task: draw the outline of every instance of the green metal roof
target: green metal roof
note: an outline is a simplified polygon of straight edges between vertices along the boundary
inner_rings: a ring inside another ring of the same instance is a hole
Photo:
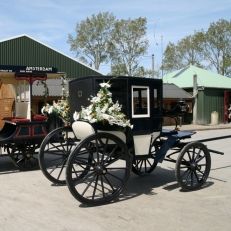
[[[54,67],[58,69],[59,72],[65,72],[68,78],[74,78],[92,75],[102,75],[101,73],[94,69],[84,64],[79,61],[60,52],[46,45],[27,35],[22,35],[4,40],[0,40],[0,65],[10,65],[37,66]]]
[[[163,77],[163,82],[166,83],[173,83],[181,88],[193,88],[193,77],[196,73],[197,77],[197,83],[199,87],[211,88],[230,89],[231,89],[231,78],[209,71],[208,71],[198,67],[191,65],[181,69],[168,74]]]

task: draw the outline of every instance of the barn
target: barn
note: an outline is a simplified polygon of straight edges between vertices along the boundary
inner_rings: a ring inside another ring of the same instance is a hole
[[[0,40],[0,66],[4,67],[8,66],[13,67],[25,67],[34,69],[55,68],[59,72],[65,73],[66,78],[70,79],[75,78],[82,76],[93,75],[101,75],[101,73],[71,57],[70,57],[55,49],[27,35],[21,35],[16,37]],[[0,113],[0,122],[3,117],[11,116],[14,109],[14,102],[17,97],[17,93],[15,87],[10,84],[5,84],[0,81],[0,106],[2,109]],[[39,112],[41,107],[44,102],[44,98],[45,92],[44,86],[38,83],[33,84],[32,106],[33,110],[37,113]],[[52,102],[53,100],[61,97],[64,82],[60,79],[46,81],[49,91],[48,102]],[[22,86],[27,90],[28,86]],[[28,100],[27,95],[25,100]],[[0,127],[2,126],[0,123]]]

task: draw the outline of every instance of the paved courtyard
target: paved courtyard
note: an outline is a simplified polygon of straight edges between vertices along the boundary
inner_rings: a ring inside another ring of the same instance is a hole
[[[119,201],[107,205],[95,207],[86,207],[82,205],[72,197],[66,186],[53,186],[43,175],[40,170],[25,172],[19,172],[13,166],[8,157],[0,157],[0,231],[7,231],[101,231],[108,230],[112,231],[116,230],[137,231],[141,230],[174,231],[189,231],[193,230],[226,231],[230,230],[231,222],[231,139],[207,142],[209,148],[225,152],[224,156],[212,154],[212,164],[210,176],[204,188],[200,190],[191,192],[182,192],[178,186],[175,179],[174,164],[165,162],[158,166],[156,170],[148,176],[142,177],[138,177],[132,173],[125,191],[121,196]],[[231,134],[231,129],[220,129],[216,130],[199,131],[192,139],[201,139],[214,136],[220,136]]]

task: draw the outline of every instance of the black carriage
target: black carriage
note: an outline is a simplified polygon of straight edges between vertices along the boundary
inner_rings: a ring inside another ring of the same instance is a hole
[[[56,69],[52,68],[36,67],[0,65],[0,83],[12,84],[15,89],[21,85],[22,83],[24,92],[20,92],[16,94],[14,106],[14,111],[12,116],[3,118],[4,125],[0,132],[0,137],[1,155],[8,155],[12,160],[15,166],[22,170],[29,170],[37,168],[38,170],[37,149],[39,148],[42,141],[50,131],[46,116],[32,113],[31,107],[32,95],[32,84],[37,80],[45,81],[47,79],[64,77],[64,73],[58,73]],[[27,97],[22,97],[22,94]]]
[[[142,175],[150,173],[154,170],[156,166],[164,160],[176,163],[176,177],[179,184],[184,190],[194,190],[200,188],[206,181],[210,171],[211,163],[210,152],[222,153],[210,150],[201,142],[187,142],[186,138],[190,138],[195,133],[191,131],[166,130],[162,129],[162,122],[163,116],[175,116],[183,110],[179,110],[174,112],[164,112],[162,108],[162,80],[136,77],[120,77],[90,76],[69,81],[70,103],[72,114],[75,111],[81,111],[82,107],[89,105],[89,98],[96,95],[99,91],[101,83],[110,81],[111,86],[110,90],[113,102],[118,101],[122,106],[123,113],[129,118],[133,128],[110,125],[104,121],[92,123],[85,120],[78,120],[72,123],[72,129],[69,127],[60,128],[47,136],[42,143],[40,150],[40,166],[43,172],[48,179],[55,183],[62,184],[67,183],[69,190],[76,199],[85,204],[96,205],[107,203],[118,198],[125,186],[130,174],[131,169],[136,175]]]

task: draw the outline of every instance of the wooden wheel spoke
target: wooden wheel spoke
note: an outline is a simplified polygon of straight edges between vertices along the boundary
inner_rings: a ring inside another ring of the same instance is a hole
[[[197,160],[201,155],[200,155],[202,151],[202,149],[199,149],[199,151],[196,156],[195,159],[196,162]]]
[[[150,162],[148,158],[146,161],[149,165],[150,166],[152,166],[151,162]]]
[[[196,170],[192,172],[194,173],[194,174],[198,183],[200,182],[199,178],[196,172]]]
[[[103,180],[103,176],[101,175],[100,177],[102,190],[103,196],[104,198],[105,196],[105,190]]]
[[[196,163],[198,163],[205,158],[205,155],[201,156],[196,160]]]
[[[192,161],[192,158],[189,151],[187,151],[187,152],[190,162]]]
[[[98,183],[99,176],[97,175],[96,177],[95,184],[92,196],[92,200],[94,200],[95,195]]]
[[[57,177],[58,181],[59,180],[64,168],[64,164],[63,164],[59,173]]]
[[[100,141],[99,139],[101,146],[102,144],[103,149],[102,156],[100,161],[102,162],[104,159],[105,154],[108,146],[109,138],[106,138],[106,142],[104,143],[101,138]]]
[[[113,186],[107,177],[106,176],[105,174],[104,177],[106,181],[111,188],[114,193],[116,190],[116,188],[115,190]]]
[[[105,158],[104,163],[108,161],[111,157],[112,156],[113,156],[117,148],[119,147],[118,144],[116,144],[113,149],[108,155],[106,159]]]
[[[51,171],[49,171],[49,174],[52,174],[59,166],[63,166],[61,167],[63,168],[66,162],[66,160],[64,160],[62,161],[54,166],[53,166]]]
[[[184,172],[181,177],[184,178],[185,176],[186,175],[187,175],[186,178],[188,178],[188,176],[190,173],[190,169],[189,168],[185,171]]]
[[[205,173],[198,168],[197,167],[196,171],[200,172],[203,176],[204,174]]]
[[[194,184],[193,185],[194,182],[193,177],[194,173],[192,170],[190,175],[191,183],[191,188]]]
[[[85,188],[81,194],[81,196],[84,196],[87,191],[91,186],[94,180],[94,176],[88,183]]]
[[[143,165],[144,160],[141,160],[139,168],[140,173]]]

